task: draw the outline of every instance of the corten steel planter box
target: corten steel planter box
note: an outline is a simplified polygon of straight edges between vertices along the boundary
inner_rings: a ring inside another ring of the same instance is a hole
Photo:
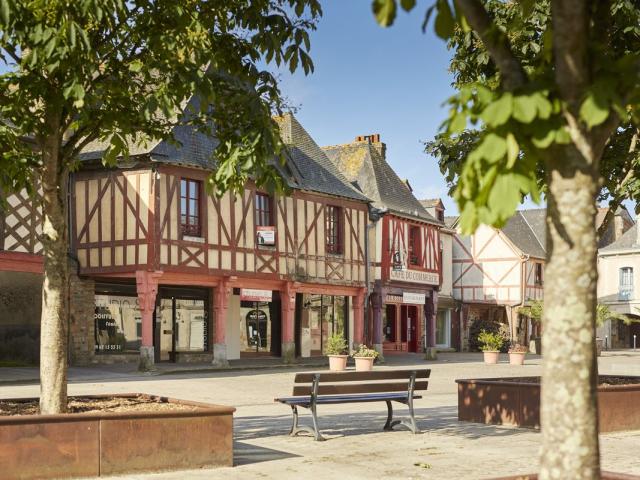
[[[233,465],[233,414],[235,408],[140,394],[118,394],[114,395],[87,395],[80,398],[134,398],[145,397],[171,403],[198,407],[194,410],[76,413],[56,415],[28,415],[0,417],[0,466],[2,479],[60,478],[108,475],[147,471],[156,471]],[[14,401],[34,399],[8,399]]]
[[[511,425],[522,427],[540,428],[540,384],[523,381],[523,379],[532,377],[516,377],[514,378],[464,379],[456,380],[458,387],[458,420],[488,424]],[[600,432],[608,432],[640,429],[640,384],[598,386],[599,424]],[[628,377],[616,375],[611,377],[632,379],[637,381],[640,377]],[[600,377],[606,380],[607,376]]]

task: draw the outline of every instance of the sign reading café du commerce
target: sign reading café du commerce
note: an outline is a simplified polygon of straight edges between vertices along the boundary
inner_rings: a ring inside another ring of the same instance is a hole
[[[391,269],[389,278],[392,280],[424,284],[433,285],[439,285],[439,277],[438,273],[428,272],[423,271],[406,269],[400,270]]]

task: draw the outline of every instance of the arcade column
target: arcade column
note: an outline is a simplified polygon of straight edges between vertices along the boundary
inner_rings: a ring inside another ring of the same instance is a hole
[[[371,295],[371,302],[373,314],[373,330],[372,335],[373,343],[373,347],[379,354],[379,360],[383,360],[383,349],[382,332],[383,328],[382,321],[382,313],[384,305],[385,292],[381,289],[375,289]]]
[[[215,337],[213,349],[213,359],[212,364],[216,366],[223,367],[228,367],[226,333],[226,325],[229,300],[232,289],[229,285],[228,280],[223,279],[216,288],[214,294]]]
[[[282,290],[280,290],[282,326],[282,346],[281,355],[285,363],[292,363],[295,359],[295,338],[294,330],[295,324],[294,320],[295,316],[296,292],[291,282],[287,282]]]
[[[437,360],[436,337],[436,318],[437,314],[438,292],[434,289],[431,293],[431,297],[427,299],[427,302],[425,310],[425,320],[426,332],[425,359],[430,360]]]
[[[153,341],[153,317],[158,289],[158,281],[163,272],[136,271],[136,286],[142,323],[142,344],[140,348],[139,370],[144,371],[153,370],[155,359]]]

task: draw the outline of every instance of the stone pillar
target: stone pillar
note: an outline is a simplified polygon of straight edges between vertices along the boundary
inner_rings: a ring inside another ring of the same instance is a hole
[[[431,296],[427,301],[427,308],[425,308],[425,326],[427,329],[427,345],[425,345],[425,358],[431,360],[437,360],[436,339],[436,324],[437,308],[438,294],[436,290],[432,290]]]
[[[352,297],[354,317],[354,327],[352,348],[355,349],[359,345],[364,343],[364,303],[366,290],[364,289],[359,289],[358,293]]]
[[[384,307],[384,293],[381,289],[377,289],[372,292],[371,298],[373,314],[373,347],[379,354],[379,360],[383,360],[383,343],[382,339],[383,337],[382,333],[383,328],[382,321],[382,310]]]
[[[296,292],[291,282],[287,282],[282,290],[280,290],[281,308],[282,334],[282,358],[285,363],[292,363],[295,359],[295,323],[294,319],[295,315],[295,308]]]
[[[226,326],[229,301],[232,289],[229,285],[227,279],[221,281],[215,290],[214,297],[215,336],[213,351],[213,365],[220,367],[228,367],[226,333]]]
[[[470,311],[469,305],[463,304],[460,311],[460,327],[461,347],[461,351],[465,352],[469,352],[469,315]]]
[[[152,370],[154,366],[153,327],[153,314],[155,309],[156,299],[158,288],[158,280],[163,272],[136,271],[136,284],[139,304],[142,320],[142,345],[140,349],[139,370],[144,371]]]

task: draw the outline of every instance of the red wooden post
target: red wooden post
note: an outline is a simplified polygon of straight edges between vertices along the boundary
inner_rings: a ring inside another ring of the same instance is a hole
[[[359,289],[357,294],[352,297],[353,301],[354,321],[354,326],[353,341],[354,347],[363,343],[364,341],[364,302],[366,290],[364,289]]]
[[[213,351],[213,364],[221,366],[228,365],[226,346],[226,327],[229,299],[232,290],[227,279],[222,279],[216,289],[214,299],[215,333],[215,339]]]
[[[158,280],[163,273],[159,271],[152,272],[148,271],[136,271],[136,282],[137,292],[142,321],[142,343],[140,351],[140,355],[139,370],[147,370],[153,367],[154,361],[153,332],[153,317],[158,289]]]
[[[280,291],[282,322],[282,356],[286,363],[292,361],[295,357],[294,324],[295,308],[296,292],[291,282],[286,282],[284,288]]]

